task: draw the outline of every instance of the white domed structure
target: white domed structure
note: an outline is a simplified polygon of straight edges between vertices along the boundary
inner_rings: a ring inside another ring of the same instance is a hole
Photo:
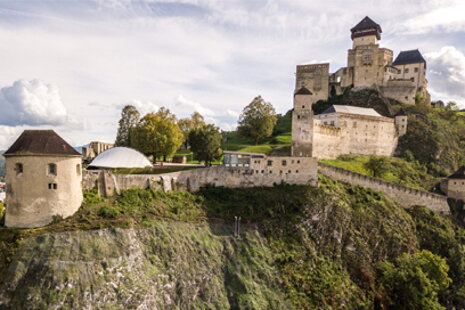
[[[116,147],[109,149],[100,154],[90,163],[89,167],[100,168],[139,168],[152,167],[152,165],[148,159],[141,153],[136,150],[130,148],[124,147]]]

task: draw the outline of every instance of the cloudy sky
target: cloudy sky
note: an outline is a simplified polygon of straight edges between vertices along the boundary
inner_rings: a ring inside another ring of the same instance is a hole
[[[121,109],[125,104],[132,103],[144,114],[165,105],[181,118],[198,111],[223,129],[232,129],[243,107],[259,94],[272,103],[280,114],[292,106],[295,64],[330,61],[332,72],[345,65],[347,49],[351,47],[350,29],[367,14],[383,27],[381,46],[391,48],[396,55],[401,50],[419,48],[427,60],[429,87],[434,99],[454,100],[465,109],[465,0],[327,0],[93,0],[0,0],[0,149],[5,149],[24,128],[53,128],[74,145],[82,145],[94,140],[113,142]]]

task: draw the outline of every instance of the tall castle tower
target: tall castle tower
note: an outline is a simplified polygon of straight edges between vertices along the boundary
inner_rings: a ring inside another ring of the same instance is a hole
[[[351,30],[351,38],[353,42],[353,46],[348,52],[348,69],[351,73],[352,85],[357,88],[373,87],[375,85],[383,85],[385,66],[392,64],[393,54],[392,50],[384,48],[380,48],[378,42],[381,39],[382,27],[367,16],[354,27]],[[348,81],[344,81],[346,85]]]
[[[303,86],[294,93],[294,107],[292,115],[292,139],[291,156],[297,156],[312,157],[312,148],[313,126],[313,118],[312,105],[314,102],[314,95],[310,90]]]

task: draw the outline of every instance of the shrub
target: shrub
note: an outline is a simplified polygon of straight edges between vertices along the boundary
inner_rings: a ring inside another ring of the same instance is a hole
[[[83,204],[89,206],[96,205],[105,201],[105,198],[99,196],[97,189],[94,189],[90,190],[84,190],[83,193],[84,201],[83,199]]]
[[[104,206],[100,208],[98,212],[98,215],[104,218],[111,219],[118,217],[121,213],[122,212],[112,206]]]

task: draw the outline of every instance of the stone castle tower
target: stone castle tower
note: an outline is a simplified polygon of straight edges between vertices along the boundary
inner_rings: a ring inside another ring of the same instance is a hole
[[[315,101],[314,94],[305,87],[303,85],[294,95],[294,106],[292,116],[292,137],[291,156],[297,156],[312,157],[313,126],[313,118],[312,105]]]
[[[417,96],[423,97],[428,105],[430,101],[430,96],[427,90],[426,67],[426,61],[418,50],[401,51],[393,62],[393,51],[387,48],[383,48],[379,45],[382,31],[381,26],[367,16],[351,29],[352,48],[348,50],[347,59],[347,66],[340,69],[333,73],[329,73],[329,63],[305,65],[298,65],[296,71],[296,91],[304,85],[314,96],[315,102],[321,99],[326,101],[331,94],[342,94],[346,89],[351,88],[358,90],[366,88],[375,88],[385,96],[407,104],[414,104]]]
[[[5,221],[5,226],[25,228],[44,226],[50,223],[56,215],[64,218],[73,215],[79,208],[82,202],[82,178],[81,155],[64,140],[52,130],[25,130],[5,153],[6,171],[6,181],[7,189],[5,203],[6,208]]]

